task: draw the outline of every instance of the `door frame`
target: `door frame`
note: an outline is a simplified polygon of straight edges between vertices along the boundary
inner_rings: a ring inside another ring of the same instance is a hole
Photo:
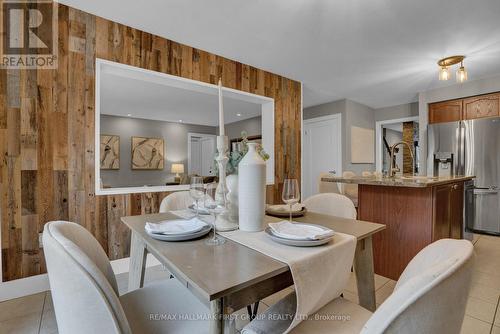
[[[212,138],[214,139],[214,143],[216,146],[216,137],[218,136],[211,134],[204,134],[200,133],[188,132],[188,143],[187,162],[187,174],[189,175],[191,168],[190,164],[191,150],[191,138],[194,137],[203,137]]]
[[[383,134],[382,128],[384,125],[400,123],[406,122],[415,121],[419,122],[419,116],[408,117],[395,119],[384,120],[376,122],[375,131],[376,129],[375,139],[376,151],[375,149],[376,161],[376,172],[382,172],[382,158],[383,154],[382,145],[382,132]]]
[[[307,119],[303,119],[303,124],[301,134],[303,139],[302,142],[303,144],[304,142],[306,127],[308,124],[320,122],[324,121],[337,120],[340,122],[340,130],[337,136],[338,141],[337,142],[337,148],[340,153],[339,157],[340,169],[337,174],[341,177],[343,169],[343,149],[342,142],[343,144],[342,135],[342,115],[343,114],[339,113]],[[304,167],[304,146],[302,147],[303,151],[301,155],[302,159],[302,180],[306,179],[305,178]],[[301,187],[303,189],[304,185],[303,183]],[[304,183],[304,181],[301,182]],[[327,172],[329,171],[324,171]]]

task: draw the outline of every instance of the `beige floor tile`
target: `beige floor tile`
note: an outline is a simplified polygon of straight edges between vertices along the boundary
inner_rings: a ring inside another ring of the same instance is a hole
[[[464,334],[488,334],[490,333],[491,325],[487,323],[474,318],[470,317],[466,315],[463,322],[461,332],[459,333]]]
[[[392,294],[395,285],[389,282],[386,283],[386,284],[376,291],[376,304],[381,304]]]
[[[500,328],[500,302],[497,306],[497,309],[495,317],[494,324],[495,326],[499,326]]]
[[[354,273],[351,273],[347,284],[345,288],[345,290],[346,290],[354,294],[357,294],[356,277]]]
[[[54,311],[49,309],[47,310],[44,309],[44,311],[42,315],[39,334],[57,334],[58,332],[57,324]]]
[[[485,286],[489,287],[493,289],[500,289],[500,276],[486,273],[478,271],[474,271],[472,279],[473,284],[481,284]]]
[[[42,311],[43,306],[46,292],[36,294],[3,302],[0,303],[0,322],[8,320],[12,318],[20,317],[29,315],[33,313],[40,315]]]
[[[493,326],[491,332],[491,334],[500,334],[500,327],[498,326]]]
[[[358,293],[357,288],[357,284],[356,277],[354,273],[351,273],[350,277],[345,289],[350,292],[356,294]],[[375,290],[378,290],[388,282],[393,281],[388,278],[375,274]]]
[[[352,302],[357,304],[359,303],[359,299],[358,295],[353,293],[346,290],[343,293],[344,298]]]
[[[31,313],[30,315],[11,318],[8,320],[0,322],[0,334],[37,334],[39,327],[40,323],[41,315],[40,313]]]
[[[500,291],[499,289],[495,289],[484,285],[476,283],[472,283],[471,288],[469,294],[469,296],[471,296],[493,304],[497,303],[500,295]]]
[[[481,235],[477,234],[473,234],[473,236],[472,243],[475,244],[479,239]]]
[[[390,279],[379,275],[377,274],[375,274],[375,290],[377,290],[381,288],[383,286],[388,282],[390,281]]]
[[[480,299],[473,297],[469,297],[466,308],[466,315],[470,316],[488,323],[493,323],[494,318],[495,316],[496,304],[486,302]]]
[[[47,291],[46,294],[45,303],[43,309],[44,311],[49,310],[53,310],[54,308],[53,303],[52,296],[50,291]]]

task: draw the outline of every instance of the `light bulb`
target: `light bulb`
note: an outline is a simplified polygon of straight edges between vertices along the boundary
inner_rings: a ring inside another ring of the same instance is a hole
[[[467,81],[467,72],[464,66],[463,65],[457,70],[456,74],[456,78],[457,82],[462,83],[466,81]]]
[[[439,71],[439,79],[440,81],[444,81],[449,80],[450,76],[450,74],[449,70],[446,66],[442,66]]]

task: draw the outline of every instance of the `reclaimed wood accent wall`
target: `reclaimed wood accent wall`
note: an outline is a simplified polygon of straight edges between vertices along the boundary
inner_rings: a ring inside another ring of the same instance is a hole
[[[70,220],[85,226],[99,241],[112,260],[128,256],[130,235],[120,220],[120,216],[156,212],[165,193],[156,193],[104,196],[96,196],[94,192],[94,113],[95,61],[96,57],[178,76],[215,84],[220,76],[225,87],[275,98],[275,171],[276,185],[267,188],[268,202],[280,201],[280,191],[283,179],[288,176],[300,178],[301,83],[259,69],[141,31],[62,5],[58,5],[59,51],[59,64],[56,70],[0,70],[0,184],[1,236],[3,280],[17,279],[46,272],[42,250],[39,246],[39,235],[46,222],[53,220]]]

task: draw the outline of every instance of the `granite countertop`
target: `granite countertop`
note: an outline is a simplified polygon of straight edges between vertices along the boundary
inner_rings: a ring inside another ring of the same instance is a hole
[[[462,176],[442,177],[410,176],[404,177],[398,176],[393,178],[387,177],[378,177],[374,176],[366,177],[359,176],[351,177],[340,177],[329,176],[320,179],[325,182],[332,182],[356,184],[369,185],[389,186],[406,187],[426,187],[455,182],[466,181],[475,178],[475,176]]]

